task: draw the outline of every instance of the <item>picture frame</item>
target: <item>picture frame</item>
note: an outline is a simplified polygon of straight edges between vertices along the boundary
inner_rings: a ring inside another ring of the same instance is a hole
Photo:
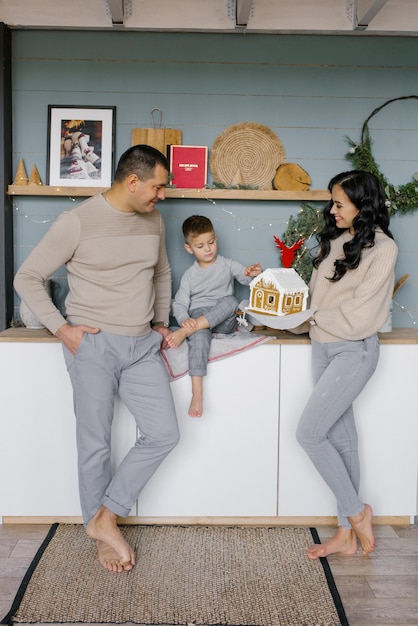
[[[49,186],[105,187],[111,187],[112,181],[114,158],[116,106],[82,106],[48,105],[47,177]]]

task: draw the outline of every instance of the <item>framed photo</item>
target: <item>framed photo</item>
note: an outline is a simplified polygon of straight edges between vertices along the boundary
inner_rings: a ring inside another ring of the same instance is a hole
[[[107,107],[49,105],[48,110],[47,178],[49,186],[111,187],[113,170],[116,106],[105,106]]]

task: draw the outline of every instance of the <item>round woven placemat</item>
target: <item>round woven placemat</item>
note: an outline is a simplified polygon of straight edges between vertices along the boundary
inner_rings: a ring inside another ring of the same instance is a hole
[[[230,126],[216,138],[211,150],[210,159],[210,168],[214,181],[226,185],[248,185],[264,189],[272,189],[272,182],[278,167],[284,162],[285,156],[283,145],[275,133],[269,128],[260,124],[251,122],[245,122]]]

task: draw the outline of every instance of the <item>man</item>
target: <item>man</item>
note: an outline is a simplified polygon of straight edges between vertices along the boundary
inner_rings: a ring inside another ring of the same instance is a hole
[[[73,387],[76,421],[80,501],[87,534],[96,540],[100,562],[109,571],[120,572],[132,569],[135,564],[135,553],[122,536],[116,518],[127,516],[144,486],[162,461],[178,442],[179,433],[167,372],[160,355],[160,348],[169,332],[168,323],[171,298],[171,273],[165,246],[165,230],[162,218],[155,206],[159,200],[164,200],[169,168],[165,156],[151,146],[137,145],[128,149],[120,158],[112,187],[105,193],[92,197],[59,217],[16,274],[14,285],[18,293],[40,321],[62,341],[65,360]],[[110,465],[110,437],[116,391],[134,416],[141,436],[127,454],[112,477]],[[44,286],[47,279],[65,263],[67,270],[69,291],[66,301],[66,320],[54,305]]]

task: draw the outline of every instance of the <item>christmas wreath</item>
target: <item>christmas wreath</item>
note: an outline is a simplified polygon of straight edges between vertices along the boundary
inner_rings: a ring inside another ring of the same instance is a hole
[[[350,148],[345,157],[351,161],[355,169],[361,169],[375,174],[381,183],[386,193],[388,210],[391,215],[396,213],[403,214],[415,211],[418,207],[418,172],[413,174],[413,181],[400,186],[396,186],[390,183],[380,170],[378,165],[373,156],[372,151],[372,143],[368,123],[370,119],[385,107],[394,102],[409,99],[418,99],[418,95],[410,95],[396,98],[389,100],[372,112],[363,124],[360,143],[357,144],[349,138],[347,138]]]
[[[372,142],[368,125],[371,118],[384,108],[393,102],[410,99],[418,99],[418,95],[411,95],[391,99],[372,111],[363,124],[360,143],[357,143],[347,137],[350,148],[345,156],[352,164],[354,169],[364,170],[375,174],[384,188],[387,199],[386,204],[391,215],[412,212],[418,209],[418,172],[414,173],[411,182],[397,186],[390,183],[381,171],[372,153]],[[316,240],[313,236],[322,228],[323,220],[322,215],[323,209],[318,209],[314,205],[304,203],[296,219],[290,216],[287,229],[283,236],[283,241],[286,246],[290,246],[304,238],[304,244],[295,253],[292,266],[301,276],[308,283],[312,272],[312,260],[313,256],[311,252],[316,245]],[[278,238],[275,238],[276,246],[280,248]]]

